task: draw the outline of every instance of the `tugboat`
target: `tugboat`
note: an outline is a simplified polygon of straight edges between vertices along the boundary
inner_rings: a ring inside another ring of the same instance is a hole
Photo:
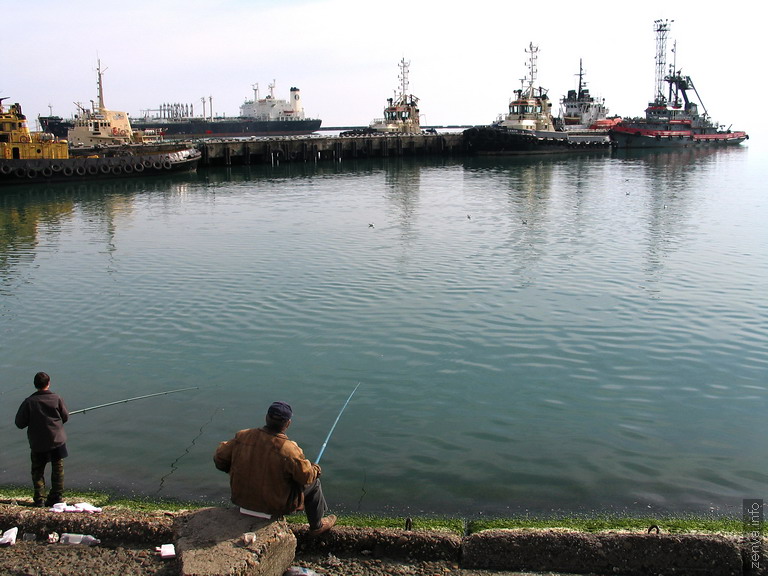
[[[597,99],[591,95],[584,79],[584,72],[580,58],[577,89],[568,91],[566,96],[560,101],[561,109],[557,122],[565,131],[586,130],[607,130],[618,122],[620,118],[608,118],[608,109],[605,105],[604,99]]]
[[[88,109],[77,103],[79,113],[75,118],[72,126],[68,128],[66,137],[71,148],[96,148],[134,144],[160,144],[162,140],[162,134],[154,130],[133,130],[126,112],[109,110],[104,104],[103,87],[103,77],[99,60],[97,67],[97,106]]]
[[[647,106],[645,118],[625,119],[610,130],[610,137],[618,148],[648,148],[739,145],[749,138],[745,131],[724,130],[711,120],[690,77],[681,75],[674,62],[666,75],[666,44],[670,23],[666,20],[655,20],[656,42],[656,61],[655,98]],[[689,89],[696,95],[698,103],[691,100],[688,94]],[[668,91],[665,95],[664,83],[668,84]],[[699,113],[699,104],[703,112]]]
[[[0,98],[0,185],[26,183],[86,180],[102,178],[127,177],[160,174],[176,171],[190,171],[196,168],[201,155],[197,149],[178,147],[174,150],[163,150],[153,147],[140,151],[134,146],[117,146],[100,150],[91,148],[81,156],[71,157],[67,140],[62,140],[49,133],[31,132],[19,103],[11,104],[6,112],[1,102],[7,98]]]
[[[400,73],[398,77],[400,81],[400,92],[396,97],[387,99],[387,105],[384,109],[384,117],[373,120],[369,126],[371,133],[381,133],[390,134],[395,133],[412,134],[421,132],[418,104],[419,99],[412,94],[408,94],[409,84],[408,78],[410,63],[403,58],[399,63]]]
[[[398,77],[400,81],[399,94],[387,100],[387,105],[384,109],[384,118],[376,118],[366,127],[342,132],[340,136],[372,135],[377,134],[421,134],[420,121],[420,114],[418,106],[419,99],[412,94],[408,94],[409,84],[408,80],[410,63],[403,58],[399,63],[400,73]]]
[[[610,143],[607,134],[594,132],[589,134],[572,132],[556,129],[552,111],[552,104],[545,89],[535,86],[536,82],[538,48],[531,43],[526,51],[529,55],[528,76],[521,81],[521,88],[514,91],[515,97],[510,101],[508,114],[499,116],[496,121],[489,126],[481,126],[468,129],[463,132],[464,141],[467,151],[482,154],[525,154],[556,153],[593,150],[604,148],[608,150]]]

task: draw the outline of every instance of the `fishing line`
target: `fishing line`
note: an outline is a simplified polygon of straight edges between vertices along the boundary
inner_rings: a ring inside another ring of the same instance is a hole
[[[361,489],[361,495],[358,501],[357,511],[359,512],[361,508],[362,501],[364,497],[367,493],[366,492],[365,487],[367,480],[367,473],[368,472],[364,471],[364,478],[363,483]]]
[[[320,451],[315,461],[318,465],[323,454],[329,440],[335,428],[338,423],[341,416],[344,411],[349,403],[352,397],[360,385],[359,381],[357,385],[354,389],[341,409],[328,434],[323,443]]]
[[[157,495],[162,491],[166,479],[170,477],[178,468],[177,463],[183,458],[190,453],[190,452],[195,445],[197,440],[202,436],[204,430],[213,420],[216,414],[219,410],[223,411],[223,408],[216,408],[211,415],[208,421],[201,426],[197,435],[192,440],[190,444],[178,458],[172,462],[170,466],[171,470],[165,475],[161,477],[159,486],[156,492]]]

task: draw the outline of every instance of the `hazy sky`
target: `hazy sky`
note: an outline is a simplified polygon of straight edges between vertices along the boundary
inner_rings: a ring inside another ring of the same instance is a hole
[[[677,66],[693,80],[710,115],[719,122],[753,134],[761,129],[767,82],[763,73],[766,35],[757,2],[743,0],[714,4],[691,0],[663,1],[557,1],[528,4],[511,0],[475,0],[471,3],[425,0],[386,3],[367,0],[131,0],[127,2],[76,0],[0,0],[3,22],[3,51],[0,96],[21,104],[30,120],[50,112],[69,118],[75,111],[74,101],[86,103],[96,98],[96,63],[102,60],[107,107],[135,115],[166,102],[184,102],[201,111],[200,97],[212,96],[214,113],[235,116],[257,82],[264,96],[271,80],[276,80],[278,97],[287,99],[290,86],[300,87],[307,115],[321,118],[325,126],[366,125],[381,112],[398,85],[398,61],[410,60],[410,92],[419,98],[423,124],[487,124],[506,111],[510,97],[526,73],[528,43],[539,45],[538,84],[548,89],[554,104],[575,84],[581,57],[591,93],[604,98],[611,112],[627,116],[640,115],[654,94],[655,48],[654,19],[672,19],[669,47],[677,40]]]

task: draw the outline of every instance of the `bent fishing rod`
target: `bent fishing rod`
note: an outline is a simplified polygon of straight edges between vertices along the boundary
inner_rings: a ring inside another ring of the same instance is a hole
[[[190,387],[167,391],[134,397],[107,403],[69,412],[70,415],[82,413],[118,404],[125,403],[156,396],[171,394],[185,391],[198,389],[200,387]]]
[[[341,416],[344,411],[349,403],[352,397],[360,385],[359,382],[347,399],[345,403],[341,409],[328,434],[323,443],[319,453],[315,461],[316,464],[319,464],[321,458],[324,452],[328,442],[335,428],[338,423]]]

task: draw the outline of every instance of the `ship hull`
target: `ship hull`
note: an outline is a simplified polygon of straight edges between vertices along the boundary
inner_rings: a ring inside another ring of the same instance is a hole
[[[482,155],[513,155],[536,154],[554,154],[606,150],[610,149],[610,141],[607,134],[576,134],[560,132],[540,132],[513,130],[492,126],[472,128],[464,131],[464,144],[467,152]]]
[[[730,133],[720,132],[708,134],[700,134],[688,133],[684,134],[656,133],[649,131],[630,131],[613,129],[608,132],[615,147],[622,149],[629,148],[646,148],[650,149],[661,148],[717,147],[722,147],[732,145],[738,145],[749,139],[745,132],[734,132]]]
[[[322,121],[318,119],[290,120],[253,120],[245,118],[238,118],[230,120],[210,120],[195,119],[180,121],[157,121],[137,119],[131,120],[131,125],[134,130],[155,130],[161,132],[165,138],[183,139],[188,138],[223,137],[275,136],[288,135],[304,135],[313,133],[321,127]],[[62,139],[67,139],[68,131],[74,124],[70,121],[55,117],[40,117],[41,126],[44,132],[49,132]]]
[[[322,122],[318,119],[261,121],[245,119],[234,119],[232,120],[218,120],[210,121],[196,120],[172,122],[133,120],[132,125],[135,130],[141,130],[152,129],[161,131],[165,138],[237,137],[260,136],[305,135],[317,131],[320,127]]]
[[[192,147],[180,150],[149,153],[136,153],[106,157],[78,156],[65,159],[0,159],[0,186],[10,184],[25,184],[47,182],[60,182],[83,181],[112,178],[122,178],[141,177],[182,172],[189,172],[195,170],[202,155],[199,150]]]

